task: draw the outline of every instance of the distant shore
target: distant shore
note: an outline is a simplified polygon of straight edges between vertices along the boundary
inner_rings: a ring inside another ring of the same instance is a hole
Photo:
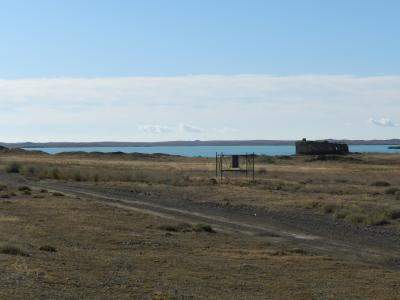
[[[148,147],[171,146],[242,146],[285,145],[294,145],[297,140],[217,140],[203,141],[198,140],[194,141],[175,141],[153,142],[115,142],[111,141],[99,142],[59,142],[37,143],[30,142],[12,143],[8,143],[0,142],[0,145],[11,148],[53,148],[76,147]],[[400,139],[378,140],[345,140],[325,139],[329,141],[345,143],[351,145],[400,145]]]

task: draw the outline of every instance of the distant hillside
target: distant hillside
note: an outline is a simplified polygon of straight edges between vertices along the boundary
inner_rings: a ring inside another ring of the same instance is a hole
[[[245,146],[268,145],[293,145],[297,141],[291,140],[232,140],[228,141],[218,140],[212,141],[177,141],[155,142],[86,142],[82,143],[70,142],[31,143],[33,142],[15,143],[0,143],[1,146],[12,148],[54,148],[77,147],[146,147],[169,146]],[[346,143],[352,145],[400,145],[400,139],[380,140],[340,140],[326,139],[330,141]]]

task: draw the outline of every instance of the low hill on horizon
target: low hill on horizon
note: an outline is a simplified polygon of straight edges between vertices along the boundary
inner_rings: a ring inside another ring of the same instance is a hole
[[[0,146],[4,146],[10,148],[54,148],[77,147],[146,147],[169,146],[251,146],[274,145],[294,145],[296,141],[294,140],[219,140],[203,141],[198,140],[194,141],[175,141],[153,142],[114,142],[110,141],[100,142],[56,142],[36,143],[32,142],[12,143],[8,143],[0,142]],[[344,140],[326,139],[327,141],[343,143],[346,143],[350,145],[400,145],[400,139],[376,140]]]

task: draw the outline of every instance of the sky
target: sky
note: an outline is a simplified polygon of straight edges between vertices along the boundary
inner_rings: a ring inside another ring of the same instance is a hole
[[[400,138],[400,0],[338,0],[334,1],[306,0],[234,0],[150,0],[146,1],[108,0],[12,0],[0,0],[0,142],[93,141],[141,141],[243,139],[316,139],[329,138],[374,139]]]

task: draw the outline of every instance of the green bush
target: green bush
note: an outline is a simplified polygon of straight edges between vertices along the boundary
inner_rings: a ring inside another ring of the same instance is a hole
[[[364,216],[357,214],[349,214],[345,216],[345,221],[350,222],[348,223],[356,224],[363,223],[364,221]]]
[[[364,223],[370,225],[378,226],[385,225],[389,224],[389,220],[388,222],[387,217],[384,213],[379,213],[381,214],[375,214],[366,218],[365,217]]]
[[[22,186],[17,189],[20,191],[32,191],[30,190],[32,189],[27,186]]]
[[[20,163],[16,162],[11,162],[11,163],[7,165],[6,170],[6,172],[11,173],[20,173],[22,169],[22,165]]]
[[[398,219],[400,219],[400,209],[394,209],[390,211],[389,211],[386,213],[387,217],[393,220]]]
[[[345,219],[350,213],[349,211],[345,210],[341,209],[343,210],[336,211],[334,215],[336,217],[334,218],[341,219]]]

